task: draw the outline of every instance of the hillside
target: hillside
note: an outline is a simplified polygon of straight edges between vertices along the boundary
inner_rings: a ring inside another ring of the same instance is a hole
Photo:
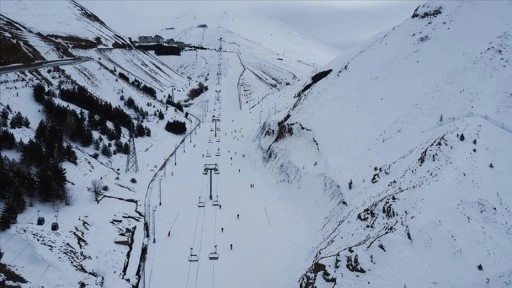
[[[129,42],[119,35],[94,14],[81,5],[74,1],[62,1],[62,3],[39,1],[33,1],[15,0],[2,2],[1,14],[22,23],[29,28],[41,33],[55,40],[77,48],[110,47],[116,42],[121,46],[129,46]]]
[[[378,36],[349,55],[344,55],[319,69],[326,77],[300,91],[287,111],[263,124],[261,148],[269,167],[285,178],[331,178],[340,190],[333,196],[333,189],[316,189],[316,198],[332,197],[338,204],[325,211],[326,221],[318,229],[324,235],[309,256],[311,265],[300,281],[302,287],[331,287],[334,280],[345,287],[386,286],[428,287],[435,285],[455,287],[482,286],[503,287],[511,283],[510,222],[510,181],[506,176],[512,172],[510,147],[512,143],[511,68],[512,5],[507,2],[432,2],[420,6],[411,17],[385,34]],[[307,147],[308,152],[296,153],[297,147]]]
[[[0,14],[2,43],[9,53],[2,52],[2,65],[41,63],[41,68],[15,72],[2,72],[0,76],[0,110],[2,114],[2,137],[12,132],[14,145],[1,141],[1,171],[3,187],[0,194],[2,231],[0,235],[1,261],[26,280],[23,287],[42,286],[49,287],[86,285],[94,287],[130,287],[137,282],[144,226],[144,193],[155,170],[172,151],[175,144],[181,142],[181,137],[165,131],[166,121],[184,121],[190,130],[198,121],[165,104],[172,87],[177,87],[174,92],[181,98],[187,93],[189,82],[161,61],[150,54],[135,49],[111,48],[115,42],[128,45],[126,41],[93,14],[73,1],[42,2],[26,1],[9,1],[1,4]],[[42,183],[45,167],[30,163],[24,175],[31,175],[25,184],[19,180],[19,173],[17,163],[27,163],[29,144],[60,139],[63,133],[63,146],[73,151],[67,160],[58,160],[64,175],[64,198],[56,201],[45,198]],[[129,132],[129,121],[134,123],[140,173],[125,173]],[[12,219],[5,220],[12,206],[12,195],[22,195]],[[70,59],[69,65],[57,67],[45,66],[48,60]],[[104,189],[100,198],[95,198],[92,192],[94,180]],[[22,127],[11,126],[18,113],[24,118]],[[0,278],[0,286],[11,279],[3,269]],[[39,84],[46,93],[38,101],[35,92]],[[41,122],[47,124],[47,135],[41,139]],[[65,108],[64,117],[53,109],[53,104]],[[46,218],[43,226],[35,225],[39,216]],[[50,230],[53,222],[60,224],[57,231]],[[86,59],[75,65],[73,59]],[[5,181],[4,177],[12,177],[13,181]],[[34,185],[31,192],[24,187]],[[63,91],[69,91],[66,99]],[[160,157],[146,157],[155,154]]]
[[[218,11],[214,3],[205,3],[201,11],[191,12],[178,5],[161,24],[168,29],[152,33],[201,47],[188,47],[178,56],[160,56],[132,48],[127,41],[86,8],[73,1],[4,1],[0,10],[1,44],[14,53],[1,53],[0,86],[0,286],[15,287],[283,287],[506,287],[512,284],[511,220],[512,124],[512,4],[508,2],[427,2],[411,13],[411,17],[346,54],[334,58],[337,50],[248,10]],[[137,152],[138,171],[126,169],[131,148]],[[12,72],[7,69],[14,64],[28,69]],[[47,66],[63,58],[67,64]],[[129,148],[132,134],[136,147]]]

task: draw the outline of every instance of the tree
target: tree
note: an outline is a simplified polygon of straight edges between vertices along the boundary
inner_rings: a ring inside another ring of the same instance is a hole
[[[10,124],[10,128],[12,129],[21,128],[23,125],[23,117],[21,113],[19,112],[17,112],[16,115],[11,118]]]
[[[101,151],[101,153],[105,156],[109,158],[112,157],[112,152],[111,150],[107,145],[103,144]]]
[[[165,127],[166,130],[174,134],[182,134],[186,133],[187,130],[185,122],[180,121],[176,120],[174,120],[171,122],[168,121]]]
[[[93,194],[96,202],[99,203],[104,193],[102,189],[103,185],[102,181],[100,180],[94,179],[96,180],[92,180],[91,185],[91,191]]]
[[[3,209],[0,215],[0,231],[3,231],[10,228],[10,226],[16,223],[17,217],[17,213],[16,208],[13,202],[8,200],[5,204]]]
[[[161,120],[164,120],[164,115],[162,111],[160,110],[158,114],[158,118]]]
[[[1,129],[0,134],[0,150],[3,149],[12,149],[16,147],[16,140],[13,134],[9,131],[5,129]]]
[[[460,138],[459,137],[460,141],[464,141],[465,139],[465,137],[463,133],[461,133]]]
[[[28,118],[27,117],[23,117],[22,122],[22,126],[27,127],[25,128],[30,128],[30,122]]]
[[[34,88],[33,93],[35,101],[39,103],[43,103],[45,99],[45,92],[46,94],[45,87],[40,83],[39,83],[34,86]]]

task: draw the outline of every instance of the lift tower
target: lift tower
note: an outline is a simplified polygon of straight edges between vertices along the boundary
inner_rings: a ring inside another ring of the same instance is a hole
[[[210,186],[209,199],[211,200],[213,199],[212,194],[212,179],[213,173],[217,175],[221,173],[220,172],[218,164],[204,164],[203,176],[204,175],[208,175],[209,172],[210,176]]]
[[[128,172],[133,169],[137,174],[138,170],[138,163],[137,159],[135,143],[134,138],[134,131],[133,124],[132,122],[130,131],[129,148],[129,152],[127,157],[126,168],[125,172],[127,173]]]
[[[214,122],[215,126],[215,130],[214,130],[215,132],[214,137],[217,137],[217,122],[220,122],[220,117],[218,117],[212,116],[212,122]]]

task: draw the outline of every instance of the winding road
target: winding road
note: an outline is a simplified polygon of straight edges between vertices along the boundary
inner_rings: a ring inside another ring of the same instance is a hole
[[[15,72],[44,68],[58,66],[73,65],[82,63],[90,61],[95,59],[88,57],[81,57],[64,59],[56,60],[52,60],[33,63],[8,66],[0,67],[0,75]]]

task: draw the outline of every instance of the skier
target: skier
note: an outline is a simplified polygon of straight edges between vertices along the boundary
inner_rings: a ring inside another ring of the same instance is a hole
[[[239,219],[239,214],[237,214],[237,219]]]
[[[221,228],[221,232],[225,231],[224,230],[222,226]]]
[[[233,244],[230,244],[230,250],[232,250],[233,246]]]
[[[219,209],[223,208],[222,207],[222,205],[219,205]]]
[[[169,230],[168,232],[168,236],[169,238],[171,234],[171,230]]]

